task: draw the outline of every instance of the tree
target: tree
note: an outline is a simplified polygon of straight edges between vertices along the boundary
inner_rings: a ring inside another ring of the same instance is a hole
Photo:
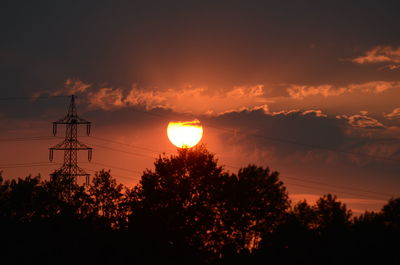
[[[344,230],[349,227],[350,223],[350,218],[352,214],[351,210],[347,210],[346,205],[337,200],[337,196],[331,194],[327,194],[322,196],[316,203],[314,207],[316,214],[316,224],[320,232],[332,232]]]
[[[292,214],[297,223],[302,227],[306,229],[314,229],[316,226],[316,222],[317,214],[314,208],[307,203],[306,200],[297,203],[293,208]]]
[[[388,202],[388,203],[383,206],[382,211],[383,218],[386,223],[386,225],[391,227],[400,231],[400,197],[398,198],[391,198]]]
[[[146,237],[155,237],[166,246],[181,250],[187,246],[208,253],[213,253],[215,257],[220,257],[228,248],[236,254],[256,247],[262,236],[274,228],[289,205],[285,188],[278,178],[278,173],[252,165],[239,170],[238,175],[225,172],[222,167],[218,166],[217,159],[202,146],[191,149],[178,149],[177,155],[159,157],[155,163],[155,171],[149,170],[145,171],[139,184],[132,193],[132,213],[130,220],[130,227],[140,227],[141,233],[146,233]]]
[[[238,175],[232,175],[232,181],[226,188],[228,191],[229,196],[224,198],[225,202],[225,214],[223,219],[228,241],[231,238],[234,242],[235,252],[239,253],[245,250],[250,250],[257,247],[262,238],[268,240],[267,236],[279,225],[282,220],[289,205],[288,195],[282,182],[278,178],[279,172],[270,172],[269,168],[264,168],[250,165],[239,170]]]
[[[90,210],[90,199],[83,186],[77,184],[74,177],[59,175],[53,175],[49,181],[44,181],[41,185],[42,187],[38,195],[41,206],[39,211],[42,217],[51,219],[56,218],[77,219],[81,220],[86,218],[91,215]]]
[[[170,156],[160,156],[155,162],[155,171],[146,170],[140,182],[131,193],[132,207],[132,214],[130,218],[130,228],[137,228],[136,232],[146,238],[157,238],[156,242],[151,240],[151,248],[155,251],[163,252],[167,255],[179,256],[178,252],[189,253],[190,249],[205,250],[212,250],[215,241],[219,241],[218,234],[219,218],[218,213],[221,201],[218,197],[221,196],[221,188],[228,174],[223,172],[222,167],[218,166],[213,154],[209,153],[204,147],[189,149],[178,149],[178,154]],[[181,257],[185,256],[181,253]]]
[[[28,177],[15,179],[8,181],[3,182],[2,177],[0,179],[1,188],[0,189],[0,214],[4,217],[14,221],[12,222],[22,223],[29,222],[38,215],[36,214],[40,208],[37,198],[40,188],[41,177],[39,175],[35,177],[29,176]]]
[[[102,223],[107,227],[119,228],[125,226],[127,216],[126,215],[127,210],[124,203],[125,197],[122,192],[124,188],[122,184],[117,184],[116,180],[111,176],[110,171],[101,170],[100,172],[96,172],[88,191],[91,201],[91,207],[93,212],[98,216],[98,220]]]

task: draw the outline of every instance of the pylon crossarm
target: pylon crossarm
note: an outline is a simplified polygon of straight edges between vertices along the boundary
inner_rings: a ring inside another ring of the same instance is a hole
[[[69,124],[73,123],[78,124],[89,124],[92,122],[87,121],[84,119],[77,116],[73,117],[69,116],[65,116],[65,117],[54,122],[52,123],[55,124]]]
[[[83,143],[82,143],[77,140],[76,143],[77,148],[81,148],[78,150],[81,150],[92,149],[92,148]]]
[[[63,142],[57,144],[50,148],[48,149],[59,150],[67,150],[65,149],[68,144],[68,143],[65,139]]]
[[[59,148],[50,148],[50,150],[60,150],[69,151],[67,150],[76,151],[81,151],[92,150],[92,148],[88,147],[90,148],[77,148],[71,147],[73,148],[67,147],[63,147]]]

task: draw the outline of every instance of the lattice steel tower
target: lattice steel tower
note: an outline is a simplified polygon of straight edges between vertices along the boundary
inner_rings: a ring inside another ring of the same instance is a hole
[[[86,124],[86,132],[89,136],[91,127],[91,122],[87,121],[83,119],[78,116],[75,104],[75,99],[74,95],[72,95],[67,115],[63,118],[57,121],[53,122],[53,135],[56,136],[57,132],[57,125],[66,124],[66,132],[64,141],[50,148],[49,149],[49,160],[53,162],[53,154],[54,150],[64,150],[64,162],[62,166],[53,173],[52,172],[52,177],[63,176],[68,176],[76,178],[79,176],[84,176],[86,180],[86,184],[89,185],[89,175],[81,168],[77,165],[78,159],[78,150],[88,150],[88,161],[91,161],[92,153],[92,148],[78,141],[77,137],[78,133],[78,125],[82,124]]]

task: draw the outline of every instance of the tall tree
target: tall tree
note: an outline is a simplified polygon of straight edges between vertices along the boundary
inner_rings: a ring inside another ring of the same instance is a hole
[[[331,194],[327,194],[318,199],[314,207],[316,212],[316,220],[318,229],[323,232],[333,231],[331,232],[343,230],[349,227],[350,223],[350,219],[352,214],[351,210],[347,209],[346,205],[337,200],[337,196]]]
[[[126,213],[127,209],[125,203],[125,196],[123,192],[124,186],[121,184],[117,184],[116,179],[111,176],[110,171],[101,170],[100,172],[96,172],[93,178],[90,186],[88,190],[89,195],[91,200],[91,206],[94,213],[98,216],[98,220],[104,225],[108,227],[118,228],[126,226],[125,225],[127,217]]]
[[[279,179],[279,172],[272,172],[267,168],[258,167],[253,164],[239,170],[238,175],[232,175],[232,181],[226,188],[229,192],[227,197],[224,197],[225,202],[224,207],[225,214],[223,220],[228,239],[233,239],[234,243],[235,251],[239,253],[246,250],[250,250],[257,247],[263,236],[265,237],[275,229],[279,224],[284,216],[285,212],[289,206],[289,202],[287,192],[283,184]]]
[[[278,178],[278,173],[252,165],[239,170],[238,175],[225,172],[222,167],[217,165],[217,159],[202,146],[191,149],[179,149],[177,155],[159,157],[155,163],[155,171],[147,170],[132,194],[133,200],[132,208],[131,225],[138,227],[147,228],[149,235],[160,238],[169,246],[188,246],[220,256],[227,248],[234,252],[241,252],[256,247],[263,234],[274,228],[289,205],[285,188]]]

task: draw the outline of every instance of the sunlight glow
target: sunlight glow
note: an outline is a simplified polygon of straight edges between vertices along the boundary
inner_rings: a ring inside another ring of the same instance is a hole
[[[170,141],[176,146],[180,148],[190,148],[194,146],[201,140],[203,133],[203,129],[201,125],[199,120],[194,120],[192,121],[187,121],[169,122],[167,130],[167,134]]]

